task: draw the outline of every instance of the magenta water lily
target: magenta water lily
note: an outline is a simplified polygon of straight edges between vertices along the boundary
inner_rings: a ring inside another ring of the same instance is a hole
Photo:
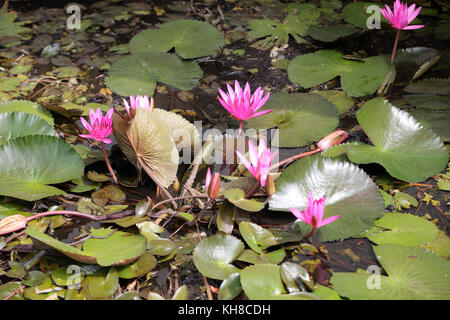
[[[97,141],[101,142],[102,149],[107,167],[115,183],[119,182],[118,181],[111,166],[106,152],[105,143],[109,144],[113,141],[107,137],[113,133],[112,124],[112,117],[114,110],[112,107],[107,112],[104,117],[100,108],[98,108],[95,112],[93,108],[90,111],[90,124],[82,117],[80,119],[83,125],[89,132],[89,134],[80,134],[81,137],[87,138],[91,138]]]
[[[132,96],[130,96],[130,105],[124,98],[123,102],[126,110],[130,118],[130,119],[134,117],[134,111],[138,108],[144,108],[152,111],[154,108],[154,100],[152,97],[149,101],[148,95],[144,95],[144,96],[137,95],[136,97]]]
[[[104,117],[100,108],[98,108],[95,112],[94,109],[90,109],[90,124],[82,117],[80,119],[83,125],[89,132],[89,134],[80,134],[81,137],[94,139],[94,140],[103,142],[109,144],[113,142],[107,137],[113,133],[112,124],[112,116],[114,109],[112,108],[108,110]]]
[[[268,99],[270,94],[269,92],[263,97],[264,92],[259,86],[252,95],[249,83],[246,83],[244,90],[243,91],[238,82],[239,81],[235,81],[235,87],[234,89],[227,83],[228,93],[226,93],[219,88],[219,92],[221,97],[217,97],[222,106],[236,119],[240,121],[239,134],[242,129],[243,121],[269,113],[273,110],[266,110],[257,112],[266,102]]]
[[[271,148],[267,148],[265,140],[261,138],[257,149],[251,140],[248,143],[249,151],[249,155],[250,161],[246,160],[248,159],[237,150],[236,153],[240,159],[242,163],[256,179],[257,179],[261,186],[265,186],[270,169],[271,164],[273,160],[277,153],[276,150],[273,154],[270,149]]]
[[[309,238],[314,234],[315,230],[325,225],[335,221],[340,216],[334,216],[324,219],[323,218],[325,207],[325,196],[315,200],[311,191],[309,191],[307,208],[302,211],[293,207],[288,208],[298,219],[311,226],[312,228],[311,232],[305,238]]]
[[[392,54],[391,59],[391,63],[393,63],[398,42],[399,36],[401,30],[410,30],[422,28],[425,26],[423,25],[409,25],[417,16],[422,8],[420,7],[416,8],[415,3],[408,7],[408,3],[404,3],[399,0],[396,0],[393,7],[393,11],[388,7],[390,6],[385,5],[385,9],[380,9],[380,11],[383,15],[390,23],[393,28],[397,29],[396,37]]]

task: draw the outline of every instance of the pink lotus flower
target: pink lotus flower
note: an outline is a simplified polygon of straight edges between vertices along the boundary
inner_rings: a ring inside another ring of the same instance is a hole
[[[308,198],[308,206],[302,211],[293,207],[288,208],[298,219],[313,227],[310,233],[306,238],[308,238],[312,235],[315,230],[321,227],[334,221],[340,217],[338,216],[334,216],[327,218],[323,220],[323,218],[325,207],[325,196],[317,200],[314,199],[311,191],[309,191]]]
[[[235,90],[227,83],[228,93],[223,92],[220,88],[218,89],[221,97],[217,96],[218,99],[222,106],[236,119],[240,121],[240,126],[239,133],[242,128],[243,121],[271,112],[273,110],[268,110],[256,112],[259,109],[265,104],[269,97],[270,93],[267,93],[263,98],[263,91],[259,86],[251,96],[251,90],[247,81],[244,91],[241,88],[237,80],[235,83]]]
[[[396,0],[394,4],[394,12],[392,12],[389,6],[385,5],[385,9],[380,9],[380,11],[383,15],[391,24],[393,28],[400,30],[409,30],[423,28],[425,25],[416,25],[408,26],[417,16],[421,10],[421,6],[415,9],[415,3],[408,7],[408,3],[403,3],[399,0]]]
[[[149,110],[153,110],[154,106],[154,101],[152,97],[150,101],[149,100],[147,95],[142,96],[138,95],[137,95],[136,99],[134,96],[130,96],[130,104],[128,104],[128,103],[125,99],[123,100],[125,108],[131,119],[133,117],[130,113],[130,109],[135,110],[137,109],[135,108],[144,108]]]
[[[261,186],[265,186],[267,178],[270,168],[272,162],[277,153],[276,151],[272,154],[269,148],[266,148],[266,144],[265,140],[261,138],[257,150],[254,144],[250,140],[248,143],[249,148],[249,152],[250,162],[237,150],[236,153],[244,165],[249,171],[259,182]]]
[[[220,188],[221,178],[220,179],[220,174],[216,172],[213,177],[212,175],[211,177],[211,172],[209,168],[208,167],[205,183],[205,187],[208,194],[209,198],[214,199],[218,196]]]
[[[112,115],[114,111],[114,108],[109,109],[103,118],[102,112],[99,107],[96,112],[92,108],[90,111],[90,124],[82,117],[80,119],[83,125],[89,132],[89,134],[80,134],[81,137],[90,138],[109,144],[113,141],[107,138],[113,131],[112,126]]]

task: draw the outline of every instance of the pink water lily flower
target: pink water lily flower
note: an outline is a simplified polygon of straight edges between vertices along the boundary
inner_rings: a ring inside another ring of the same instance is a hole
[[[250,140],[248,143],[249,151],[249,155],[250,161],[246,160],[248,159],[237,150],[236,153],[240,159],[242,163],[249,171],[259,182],[261,186],[265,186],[270,169],[271,164],[278,151],[271,153],[270,148],[266,148],[266,144],[265,140],[261,138],[257,150],[254,144]]]
[[[385,5],[385,9],[380,9],[380,11],[383,15],[391,24],[393,28],[400,30],[409,30],[423,28],[425,25],[414,25],[408,26],[417,16],[421,10],[421,6],[416,9],[415,3],[408,7],[408,3],[403,3],[399,0],[396,0],[393,7],[393,13],[389,7],[389,6]]]
[[[104,117],[100,108],[98,108],[95,112],[93,108],[90,111],[90,124],[82,117],[80,119],[83,125],[89,132],[89,134],[80,134],[81,137],[90,138],[109,144],[113,141],[107,138],[113,132],[112,125],[112,117],[114,110],[113,108],[108,110]]]
[[[293,207],[290,207],[289,210],[300,220],[312,227],[311,233],[305,237],[308,238],[313,234],[315,230],[321,227],[334,221],[340,217],[338,216],[334,216],[324,219],[323,218],[325,207],[325,196],[317,200],[313,198],[312,192],[309,190],[308,199],[308,203],[307,207],[302,211]]]
[[[273,110],[267,110],[256,112],[265,104],[268,99],[270,94],[269,92],[263,97],[264,92],[259,86],[252,95],[249,83],[246,83],[244,90],[243,91],[238,82],[239,81],[235,81],[235,87],[234,89],[227,83],[228,93],[226,93],[219,88],[220,98],[218,95],[217,97],[222,106],[236,119],[240,121],[239,133],[242,129],[243,121],[271,112]]]
[[[134,96],[130,96],[130,104],[128,104],[128,103],[125,99],[123,100],[125,108],[130,118],[132,118],[132,114],[130,114],[130,110],[136,110],[136,108],[144,108],[149,110],[153,110],[154,106],[154,101],[152,97],[150,101],[149,100],[148,95],[144,95],[144,96],[137,95],[136,98]]]

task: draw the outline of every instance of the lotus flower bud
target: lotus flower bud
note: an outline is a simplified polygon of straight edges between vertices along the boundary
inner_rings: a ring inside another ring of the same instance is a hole
[[[342,130],[336,130],[326,136],[317,143],[317,147],[322,151],[323,151],[331,147],[339,144],[346,140],[349,136],[347,132]]]
[[[211,173],[209,168],[208,168],[205,185],[207,193],[209,197],[209,198],[214,199],[219,195],[221,181],[220,174],[216,172],[211,178]]]
[[[267,190],[267,194],[269,197],[273,195],[275,192],[276,191],[274,181],[271,175],[268,175],[266,185]]]

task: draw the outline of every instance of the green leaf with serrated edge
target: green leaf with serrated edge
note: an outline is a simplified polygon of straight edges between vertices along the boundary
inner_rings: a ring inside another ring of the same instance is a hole
[[[0,146],[0,191],[0,195],[5,195],[22,199],[32,201],[53,195],[61,195],[65,193],[61,190],[47,185],[60,183],[81,177],[83,175],[84,167],[83,161],[73,148],[64,141],[52,136],[33,135],[13,139]]]
[[[22,112],[10,112],[6,113],[0,113],[0,144],[4,143],[9,140],[14,138],[32,135],[44,135],[55,136],[56,132],[51,125],[41,118],[35,115]]]
[[[384,211],[384,202],[376,185],[366,173],[353,164],[316,156],[300,159],[289,166],[275,182],[276,191],[269,200],[269,209],[276,211],[289,211],[289,206],[302,210],[307,207],[307,198],[310,190],[316,200],[325,195],[325,209],[324,218],[339,215],[337,220],[316,230],[313,237],[314,241],[323,241],[336,240],[355,236],[371,227],[374,220],[382,216]],[[302,222],[298,221],[297,225],[301,230],[302,234],[306,235],[312,227]]]
[[[444,169],[448,161],[448,156],[441,140],[431,130],[424,128],[412,117],[406,112],[398,109],[382,98],[376,98],[365,103],[357,113],[358,121],[374,146],[363,144],[349,144],[345,146],[348,158],[352,161],[358,163],[380,163],[394,177],[409,182],[420,182]]]
[[[36,115],[43,119],[51,125],[53,126],[54,122],[53,117],[49,111],[40,105],[34,102],[22,100],[10,100],[12,101],[1,103],[0,106],[0,113],[19,111],[17,112],[23,112]]]

